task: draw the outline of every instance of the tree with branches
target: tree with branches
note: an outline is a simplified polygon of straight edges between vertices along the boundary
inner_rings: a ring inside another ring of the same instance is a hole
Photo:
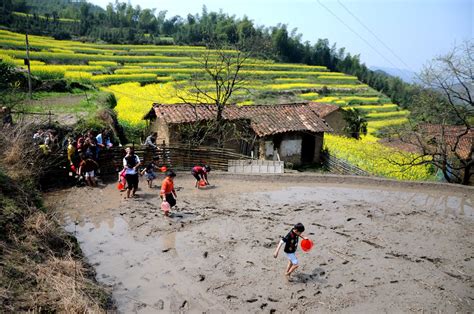
[[[438,57],[424,67],[420,74],[419,79],[424,90],[414,97],[414,107],[411,114],[411,122],[409,126],[401,130],[398,136],[401,141],[414,147],[418,153],[417,157],[407,157],[403,165],[414,166],[430,164],[439,169],[447,182],[457,182],[468,185],[472,174],[473,154],[473,145],[474,133],[472,129],[472,124],[474,117],[474,42],[468,41],[462,45],[454,47],[452,51],[446,55]]]
[[[344,133],[345,132],[351,137],[356,139],[360,139],[360,135],[367,135],[367,121],[364,115],[359,109],[355,108],[348,108],[343,110],[343,117],[347,124],[344,129]]]
[[[201,71],[193,74],[189,80],[183,84],[177,85],[177,96],[182,102],[191,106],[194,108],[195,121],[199,121],[199,123],[191,123],[178,126],[178,130],[181,134],[183,140],[189,144],[195,146],[205,143],[213,142],[217,147],[223,147],[226,142],[236,140],[244,140],[250,136],[248,132],[248,121],[232,121],[225,119],[224,114],[226,106],[230,104],[233,95],[238,91],[245,90],[245,77],[241,72],[252,53],[236,49],[231,49],[218,44],[214,44],[207,49],[205,54],[194,60],[200,64]],[[212,106],[215,110],[215,116],[211,120],[202,121],[198,114],[197,106],[207,105]]]

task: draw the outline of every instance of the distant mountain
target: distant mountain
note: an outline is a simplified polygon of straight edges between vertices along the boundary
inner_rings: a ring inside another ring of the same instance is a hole
[[[383,72],[388,75],[398,77],[402,79],[404,81],[408,83],[412,83],[416,81],[416,73],[408,70],[393,68],[384,67],[372,66],[370,69],[377,72]]]

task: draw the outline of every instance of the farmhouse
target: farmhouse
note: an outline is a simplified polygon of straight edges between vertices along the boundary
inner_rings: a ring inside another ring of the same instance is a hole
[[[295,165],[306,164],[320,161],[320,153],[323,143],[324,132],[332,132],[332,128],[327,125],[311,108],[307,103],[295,103],[297,104],[274,105],[259,105],[245,106],[227,105],[223,111],[223,119],[234,123],[237,127],[233,136],[229,135],[232,139],[224,144],[225,148],[230,148],[247,155],[253,155],[265,160],[281,160]],[[169,105],[165,104],[154,104],[151,110],[145,115],[144,119],[149,121],[149,131],[158,133],[157,142],[169,145],[183,143],[183,126],[195,126],[215,119],[217,112],[217,107],[213,105],[198,104],[200,105],[180,104]],[[244,139],[240,134],[250,134]]]
[[[449,153],[455,155],[460,159],[465,161],[472,160],[474,145],[474,131],[463,126],[462,126],[431,124],[420,124],[418,128],[418,133],[422,134],[424,140],[428,141],[424,148],[431,150],[431,153],[435,153],[437,149],[444,149]]]
[[[345,135],[346,133],[344,130],[348,123],[344,120],[342,108],[338,106],[333,104],[313,102],[310,102],[309,105],[312,110],[321,118],[325,120],[325,121],[334,131],[334,133],[341,135]]]

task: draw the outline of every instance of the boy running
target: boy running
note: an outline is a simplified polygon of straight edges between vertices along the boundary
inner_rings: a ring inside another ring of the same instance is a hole
[[[308,239],[302,235],[305,229],[304,225],[301,223],[297,223],[290,231],[286,236],[282,238],[273,254],[274,258],[277,258],[281,246],[285,243],[284,251],[286,255],[289,260],[285,275],[289,279],[291,274],[299,267],[297,258],[295,254],[298,244],[299,237],[306,239]]]

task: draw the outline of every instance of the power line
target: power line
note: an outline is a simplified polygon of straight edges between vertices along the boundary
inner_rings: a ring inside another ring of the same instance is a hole
[[[337,0],[340,6],[341,6],[355,19],[380,42],[387,50],[391,52],[393,56],[394,56],[408,69],[410,69],[410,66],[405,63],[403,59],[401,59],[398,55],[394,53],[392,49],[387,45],[370,29],[354,14],[339,0]]]
[[[327,7],[319,0],[318,1],[318,3],[324,8],[338,20],[356,35],[363,41],[371,48],[380,56],[386,61],[389,63],[403,76],[403,74],[397,66],[388,59],[381,53],[371,44],[364,38],[346,23]]]

